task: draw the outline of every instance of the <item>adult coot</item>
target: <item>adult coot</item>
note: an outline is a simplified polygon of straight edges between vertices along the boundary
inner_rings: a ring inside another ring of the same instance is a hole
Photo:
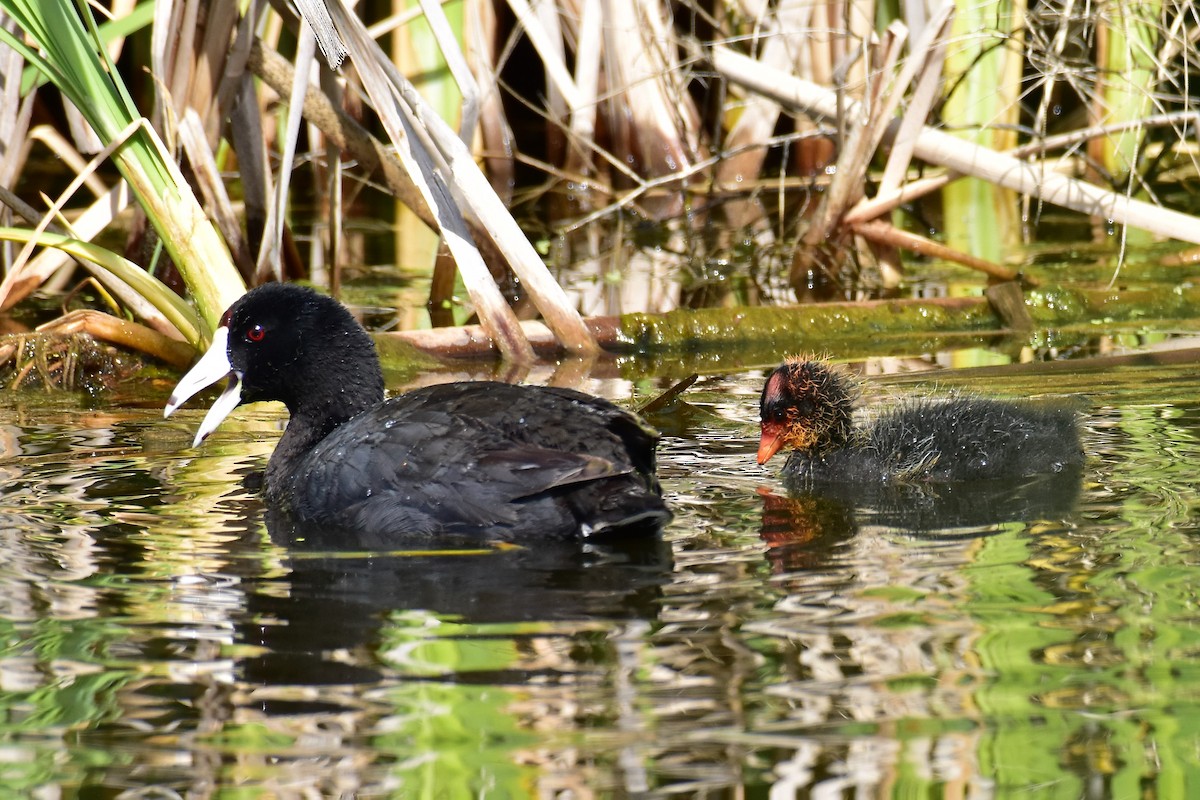
[[[265,501],[300,526],[332,526],[374,543],[442,533],[480,533],[500,539],[541,536],[557,538],[652,531],[670,519],[655,473],[656,431],[608,401],[567,389],[475,381],[427,387],[385,401],[381,369],[371,338],[341,304],[308,288],[272,283],[250,291],[226,311],[209,350],[178,384],[165,409],[167,416],[198,391],[228,375],[230,381],[201,424],[195,440],[197,446],[238,404],[278,399],[289,409],[290,421],[267,465],[263,481]]]
[[[788,478],[815,482],[860,483],[897,482],[947,482],[1000,479],[1059,472],[1082,465],[1083,458],[1075,410],[1062,406],[967,397],[911,400],[879,415],[871,424],[857,428],[852,417],[859,393],[856,381],[845,369],[802,359],[790,359],[769,374],[760,399],[761,433],[757,462],[763,464],[782,448],[794,449],[783,469]]]

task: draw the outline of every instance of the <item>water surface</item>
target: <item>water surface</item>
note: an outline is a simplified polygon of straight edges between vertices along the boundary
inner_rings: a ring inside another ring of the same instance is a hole
[[[200,797],[1186,797],[1200,791],[1200,628],[1197,624],[1200,547],[1196,528],[1200,379],[1194,366],[1184,365],[1104,371],[872,379],[874,403],[913,392],[961,388],[1009,397],[1051,392],[1083,398],[1087,468],[1067,481],[886,497],[786,492],[775,470],[754,464],[759,369],[705,378],[687,394],[690,408],[654,420],[666,431],[660,470],[676,516],[659,548],[550,547],[369,554],[317,551],[272,542],[258,498],[241,481],[265,464],[282,418],[270,405],[245,408],[197,451],[188,446],[201,409],[162,421],[157,394],[122,409],[74,398],[16,397],[0,411],[0,537],[0,786],[7,797]],[[630,384],[605,380],[582,386],[626,402]],[[666,382],[642,380],[640,396]]]

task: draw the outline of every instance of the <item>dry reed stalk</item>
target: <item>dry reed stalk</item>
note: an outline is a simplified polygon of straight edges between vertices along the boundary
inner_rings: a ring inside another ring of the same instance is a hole
[[[547,76],[545,90],[546,114],[545,129],[547,158],[554,163],[564,163],[569,141],[565,133],[569,128],[574,117],[581,109],[583,104],[583,93],[575,84],[572,75],[572,86],[575,93],[569,105],[555,83]],[[542,59],[550,58],[555,64],[560,64],[563,72],[568,73],[564,35],[559,16],[559,9],[556,3],[544,1],[535,4],[534,16],[544,31],[550,50]]]
[[[326,190],[318,199],[324,204],[325,218],[324,233],[320,240],[324,245],[324,254],[319,247],[313,249],[310,276],[316,281],[325,281],[333,297],[340,297],[342,268],[349,258],[349,254],[343,249],[344,211],[356,195],[356,191],[343,192],[345,172],[342,161],[342,149],[332,142],[325,142],[318,127],[308,122],[309,140],[316,147],[324,142]],[[341,102],[343,95],[343,85],[332,70],[322,69],[320,75],[322,91],[336,102]],[[328,273],[323,273],[321,266],[325,264],[325,253],[328,261]]]
[[[1200,248],[1191,248],[1181,252],[1168,255],[1161,259],[1160,263],[1165,266],[1189,266],[1200,265]]]
[[[802,246],[795,251],[789,273],[789,282],[795,287],[804,285],[815,270],[842,271],[841,260],[854,258],[845,250],[845,229],[839,229],[839,222],[848,207],[862,197],[865,190],[866,174],[888,121],[892,115],[912,76],[910,71],[903,71],[891,82],[902,45],[907,37],[907,30],[902,23],[894,22],[887,31],[882,48],[881,64],[875,73],[878,77],[865,88],[863,101],[851,108],[858,110],[839,115],[843,142],[837,156],[836,167],[837,178],[823,195],[800,240]],[[877,236],[867,239],[886,281],[898,274],[900,259],[891,242]],[[839,71],[849,73],[855,65],[845,60]],[[871,50],[866,48],[858,60],[867,61]]]
[[[604,38],[603,29],[602,0],[578,0],[578,24],[575,33],[575,82],[579,92],[579,106],[572,114],[569,127],[568,146],[564,168],[569,172],[577,172],[590,177],[595,173],[595,161],[593,152],[598,113],[603,43]]]
[[[339,37],[327,7],[325,0],[294,0],[304,25],[309,28],[329,68],[335,70],[339,68],[348,54],[345,45]]]
[[[231,74],[244,72],[246,44],[240,44],[236,51],[230,46],[241,22],[239,0],[209,0],[206,6],[201,40],[197,48],[193,70],[193,78],[187,89],[187,106],[195,109],[204,125],[206,140],[210,149],[214,149],[219,145],[222,127],[226,119],[231,97],[223,92],[225,77]]]
[[[5,44],[0,44],[0,187],[14,186],[17,178],[25,164],[28,148],[18,143],[26,142],[37,92],[37,86],[31,87],[27,96],[22,100],[21,89],[24,67],[23,57]],[[0,243],[0,266],[5,272],[14,255],[13,242]],[[9,225],[12,221],[11,205],[6,199],[3,204],[8,207],[0,208],[0,225]],[[0,24],[13,33],[18,30],[15,21],[0,13]]]
[[[699,136],[700,114],[687,89],[687,82],[690,72],[680,60],[673,24],[673,12],[668,4],[661,4],[655,0],[638,0],[638,11],[644,21],[643,30],[647,35],[641,39],[650,63],[658,68],[656,84],[665,97],[664,105],[675,125],[675,137],[671,140],[678,143],[681,157],[666,164],[669,169],[682,170],[686,164],[706,156]]]
[[[316,87],[310,87],[304,98],[304,112],[307,119],[318,127],[331,142],[350,153],[358,162],[363,174],[368,177],[377,172],[389,191],[431,229],[437,230],[437,223],[424,198],[404,170],[394,152],[383,142],[373,136],[359,123],[331,102],[327,96]],[[289,62],[261,41],[255,41],[249,55],[248,68],[274,91],[286,94],[292,82],[294,70]],[[504,263],[504,257],[491,242],[486,232],[477,221],[467,220],[476,243],[489,262]],[[235,119],[232,127],[235,137],[240,127]]]
[[[241,229],[240,221],[227,192],[211,150],[205,138],[204,126],[200,116],[194,109],[187,109],[179,120],[177,132],[181,144],[208,210],[229,247],[236,264],[243,275],[251,274],[255,260]]]
[[[53,202],[45,198],[49,209],[34,228],[33,233],[14,262],[0,287],[0,303],[4,302],[3,290],[10,286],[20,286],[32,291],[31,278],[39,274],[26,272],[26,260],[38,244],[32,239],[49,228],[52,220],[56,217],[73,238],[80,239],[61,216],[62,207],[88,179],[100,165],[119,149],[146,123],[141,119],[132,123],[94,157]],[[168,335],[179,336],[182,330],[176,325],[142,293],[124,278],[101,266],[84,261],[83,266],[98,277],[134,313],[156,329]],[[102,206],[101,213],[92,217],[92,222],[104,219]],[[110,215],[105,222],[105,228],[112,219]]]
[[[461,139],[469,145],[473,139],[479,117],[480,95],[478,86],[456,35],[439,0],[418,0],[448,69],[456,84],[461,96],[460,123],[458,131]]]
[[[40,333],[50,333],[61,335],[85,333],[97,339],[131,350],[148,354],[178,368],[186,368],[195,358],[195,349],[187,343],[165,335],[146,326],[91,309],[80,309],[68,313],[35,329]]]
[[[109,187],[97,176],[87,168],[88,162],[80,153],[83,152],[65,138],[56,130],[48,125],[38,125],[30,130],[25,145],[27,149],[32,142],[40,141],[76,175],[86,174],[83,185],[98,199],[108,192]],[[27,160],[28,148],[26,154],[21,161]],[[99,152],[100,148],[92,152]]]
[[[1156,22],[1161,12],[1161,4],[1155,0],[1141,0],[1137,2],[1107,3],[1095,21],[1096,55],[1097,68],[1093,95],[1088,105],[1089,121],[1094,125],[1117,121],[1135,121],[1147,116],[1158,101],[1155,95],[1154,72],[1164,70],[1156,61],[1158,26]],[[1088,151],[1091,162],[1112,181],[1129,176],[1131,189],[1136,182],[1134,175],[1143,145],[1143,130],[1124,130],[1115,140],[1108,136],[1089,141]]]
[[[907,174],[917,131],[923,127],[934,104],[940,95],[942,70],[945,54],[946,39],[952,22],[953,2],[943,2],[928,20],[923,20],[923,29],[919,39],[910,46],[910,55],[893,83],[890,96],[894,99],[875,117],[883,123],[893,115],[899,98],[908,93],[908,87],[916,81],[891,148],[876,194],[893,192],[900,186]],[[899,243],[874,240],[882,286],[893,288],[899,286],[903,276],[903,265],[898,249]],[[849,218],[870,201],[862,198],[842,216],[842,223],[849,225]],[[862,216],[860,222],[873,217]]]
[[[1156,234],[1185,241],[1200,243],[1200,221],[1192,216],[1108,191],[1084,182],[1045,172],[1036,167],[993,150],[969,143],[938,130],[926,126],[915,136],[914,155],[924,161],[983,179],[998,185],[1086,214],[1141,228]],[[718,72],[750,89],[769,95],[791,108],[826,119],[836,118],[839,112],[838,99],[830,90],[773,70],[726,47],[714,44],[707,53]],[[892,121],[888,136],[893,137],[899,128],[899,121]]]
[[[843,26],[840,30],[839,41],[843,50],[840,54],[840,61],[844,63],[848,61],[849,65],[844,74],[843,84],[852,96],[860,96],[868,83],[869,76],[874,70],[869,54],[878,40],[875,30],[876,10],[876,0],[848,0],[841,8],[841,21]],[[862,51],[861,57],[853,54],[857,49]]]
[[[267,148],[260,100],[251,77],[247,74],[238,82],[230,112],[230,142],[236,155],[245,215],[245,226],[248,231],[262,231],[268,228],[269,210],[273,183]],[[248,279],[253,277],[255,268],[246,274]],[[269,88],[278,90],[274,85]]]
[[[698,149],[695,136],[698,114],[689,96],[675,82],[681,72],[677,61],[667,48],[673,48],[672,39],[665,33],[662,17],[670,11],[650,0],[604,0],[604,45],[607,118],[611,131],[617,134],[618,146],[611,151],[619,158],[631,156],[637,165],[639,174],[653,179],[688,171]],[[655,215],[674,216],[682,212],[682,196],[674,195],[665,199]]]
[[[297,69],[293,75],[293,81],[288,98],[286,124],[283,134],[277,143],[280,150],[280,167],[270,199],[255,269],[256,283],[268,280],[282,281],[284,277],[283,254],[290,183],[294,165],[296,144],[303,119],[303,99],[307,93],[312,69]],[[322,66],[315,60],[317,40],[312,27],[305,17],[301,17],[296,56],[296,62],[320,70]]]
[[[848,130],[845,142],[838,155],[837,164],[837,179],[823,195],[819,206],[801,240],[807,246],[818,246],[833,235],[835,227],[849,206],[862,198],[866,176],[872,158],[885,131],[885,127],[907,87],[899,82],[891,87],[885,101],[882,87],[893,72],[901,48],[907,36],[907,30],[898,21],[889,28],[889,35],[885,49],[877,94],[881,107],[867,115],[868,104],[864,103],[852,107],[860,113],[849,113],[844,117]]]
[[[352,37],[360,73],[372,72],[371,98],[402,158],[411,158],[410,175],[416,182],[418,168],[425,185],[437,193],[442,229],[461,272],[464,268],[460,256],[473,259],[486,271],[477,249],[470,245],[459,207],[478,220],[521,281],[524,289],[568,352],[579,355],[594,354],[598,349],[582,320],[529,241],[483,175],[468,148],[383,55],[376,44],[368,38],[360,20],[338,7],[333,13],[343,36]],[[481,274],[472,269],[471,274],[464,272],[464,281],[470,290],[500,296],[489,274],[484,283]],[[485,313],[500,315],[487,324],[498,327],[497,320],[504,319],[506,336],[520,334],[508,324],[513,314],[500,297],[503,307],[477,308],[482,320]],[[446,223],[455,225],[454,234],[463,240],[452,241]],[[505,347],[514,347],[515,339],[506,340]],[[513,358],[522,355],[514,349]]]
[[[236,156],[244,208],[245,228],[249,233],[267,230],[273,179],[268,152],[268,128],[273,122],[267,115],[268,105],[289,94],[294,78],[290,68],[285,80],[274,82],[262,80],[266,87],[259,90],[252,66],[260,35],[266,41],[272,41],[280,35],[283,20],[277,15],[262,15],[266,0],[253,0],[238,24],[236,38],[229,50],[225,74],[218,88],[218,96],[221,107],[229,109],[229,140]],[[244,275],[249,283],[257,277],[254,268]]]
[[[8,207],[4,211],[10,211],[16,214],[29,224],[36,225],[42,215],[35,209],[10,190],[0,185],[0,204]],[[64,229],[52,223],[47,230],[58,233],[65,233]]]
[[[1040,74],[1039,78],[1041,95],[1034,113],[1033,129],[1039,133],[1045,133],[1057,95],[1056,84],[1065,76],[1057,70],[1050,70]],[[1048,59],[1059,64],[1066,62],[1063,55],[1069,39],[1070,27],[1068,21],[1071,15],[1070,10],[1074,4],[1074,0],[1067,0],[1061,12],[1062,16],[1055,32],[1049,42],[1049,47],[1045,48]],[[1034,24],[1031,28],[1031,35],[1040,36],[1047,26]]]
[[[579,91],[566,65],[560,36],[556,36],[557,31],[548,31],[543,21],[526,0],[508,0],[509,5],[529,40],[541,58],[547,81],[547,86],[552,88],[562,100],[568,110],[572,111],[580,106]]]
[[[961,177],[958,173],[947,172],[940,175],[906,182],[886,194],[880,192],[873,198],[863,200],[853,208],[849,210],[843,218],[843,223],[851,225],[877,218],[890,212],[900,206],[926,196],[941,189],[951,181]]]
[[[752,94],[742,99],[737,119],[723,141],[725,158],[716,166],[715,177],[718,185],[729,186],[756,179],[761,172],[768,150],[768,145],[782,110],[779,104],[761,95]],[[806,0],[783,0],[774,9],[761,4],[752,12],[756,27],[762,25],[761,37],[763,41],[760,58],[763,62],[783,71],[791,72],[798,53],[807,46],[805,29],[812,15],[812,4]],[[735,200],[725,205],[723,212],[730,224],[739,229],[762,215],[762,208],[754,201]],[[811,126],[811,122],[804,120],[804,125]]]
[[[872,242],[911,251],[917,254],[949,261],[983,273],[994,279],[1005,281],[1015,281],[1021,277],[1016,272],[987,260],[960,251],[916,234],[902,230],[888,223],[877,220],[857,224],[852,227],[853,232]]]
[[[1035,155],[1056,150],[1075,147],[1092,139],[1132,127],[1146,127],[1171,126],[1187,120],[1200,127],[1200,114],[1191,110],[1153,116],[1137,122],[1127,122],[1101,126],[1093,126],[1027,143],[1008,151],[1006,155],[1022,159]],[[880,216],[902,205],[910,203],[939,190],[962,175],[952,170],[939,175],[915,180],[889,188],[885,187],[886,181],[882,181],[874,198],[864,200],[848,212],[843,220],[847,224],[854,224]],[[892,150],[895,154],[904,134],[898,134]]]
[[[1027,0],[1009,0],[1008,13],[1011,21],[1006,28],[1004,47],[1005,56],[1001,68],[1001,77],[997,90],[1000,95],[999,103],[1006,111],[1004,118],[995,122],[999,129],[991,146],[996,149],[1011,149],[1017,145],[1022,112],[1023,74],[1025,67],[1025,36],[1028,5]]]
[[[37,92],[37,87],[31,88],[28,98],[23,101],[20,93],[24,67],[24,58],[5,44],[0,43],[0,186],[11,186],[24,165],[27,149],[18,144],[26,140],[32,111],[33,100]],[[18,29],[12,20],[0,13],[0,24],[14,32]]]
[[[419,139],[418,124],[432,122],[423,118],[419,98],[370,37],[361,21],[339,4],[333,8],[334,19],[340,33],[354,54],[354,64],[381,123],[388,132],[409,179],[422,195],[427,208],[434,210],[440,231],[452,253],[483,325],[506,358],[519,361],[532,359],[532,352],[520,329],[515,316],[499,291],[471,238],[463,217],[445,182],[456,177],[452,164],[436,163],[427,143]],[[462,146],[462,142],[452,135],[455,142]]]
[[[911,46],[909,59],[896,82],[898,88],[906,88],[916,77],[916,83],[899,127],[894,138],[876,196],[898,190],[908,172],[917,134],[924,125],[939,94],[947,40],[952,23],[954,6],[950,0],[946,0],[933,13],[920,36]]]
[[[496,63],[496,18],[493,4],[480,2],[468,2],[464,9],[466,55],[480,93],[479,119],[477,152],[481,152],[489,180],[499,196],[507,203],[511,202],[515,175],[512,144],[513,133],[507,121],[499,88],[499,81],[495,70],[491,65]]]
[[[161,91],[155,93],[155,127],[169,132],[174,120],[188,108],[195,109],[203,122],[206,140],[210,149],[218,144],[220,127],[225,117],[217,101],[218,88],[224,74],[231,37],[238,24],[240,13],[236,0],[213,0],[203,3],[198,0],[164,0],[155,4],[151,41],[151,71],[160,81]]]
[[[252,86],[246,85],[245,65],[249,47],[247,33],[261,6],[252,5],[243,19],[237,0],[165,0],[156,5],[151,44],[151,61],[154,74],[162,76],[161,92],[156,93],[156,126],[170,137],[178,135],[186,140],[187,156],[200,180],[208,211],[219,226],[242,278],[261,281],[266,274],[278,279],[282,232],[268,222],[281,216],[274,212],[281,200],[277,191],[274,204],[268,202],[271,182],[262,127],[257,116],[259,102]],[[228,198],[216,169],[214,150],[220,142],[220,132],[227,117],[233,120],[231,139],[238,156],[247,228],[262,232],[259,259],[267,261],[268,267],[257,269],[239,222],[231,215]],[[287,151],[293,135],[281,137],[281,147]],[[289,170],[284,170],[281,192],[285,194]],[[190,115],[188,131],[176,131]]]
[[[832,55],[830,9],[827,3],[811,3],[811,13],[806,46],[801,47],[796,53],[795,69],[780,70],[822,85],[832,85],[834,78],[834,65]],[[836,139],[816,136],[818,123],[803,115],[797,115],[795,123],[796,130],[803,137],[794,149],[793,166],[801,176],[820,174],[836,155]]]
[[[72,143],[75,150],[82,154],[91,155],[101,151],[104,145],[95,132],[82,116],[76,107],[68,103],[63,105],[62,111],[66,120]]]
[[[369,177],[377,171],[390,192],[432,229],[436,229],[437,224],[423,197],[401,166],[395,155],[387,145],[370,134],[363,126],[334,104],[319,88],[310,86],[304,97],[304,116],[319,128],[330,141],[348,152],[358,161],[364,175]],[[289,62],[261,41],[255,41],[249,55],[248,66],[253,74],[275,91],[286,95],[294,79],[294,68]],[[236,136],[238,127],[236,118],[232,127]]]
[[[40,218],[35,226],[35,236],[48,229],[54,219],[60,217],[61,208],[82,185],[97,181],[95,174],[96,167],[122,144],[123,140],[110,143],[90,162],[85,163],[77,172],[76,176],[56,200],[50,201],[43,193],[42,198],[49,208]],[[4,290],[14,285],[17,279],[13,276],[20,276],[25,286],[32,276],[26,272],[27,260],[37,245],[32,239],[25,243],[22,249],[9,267],[5,280],[0,286],[0,305],[5,301]],[[63,140],[63,147],[71,147]],[[31,286],[30,291],[37,287]]]
[[[155,92],[155,111],[151,118],[159,129],[178,104],[186,102],[192,71],[193,46],[199,10],[196,0],[164,0],[155,5],[153,23],[151,29],[151,73],[156,76],[162,87],[160,92]]]

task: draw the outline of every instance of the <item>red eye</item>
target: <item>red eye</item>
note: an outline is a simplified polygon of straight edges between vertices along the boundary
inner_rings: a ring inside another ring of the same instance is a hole
[[[263,326],[255,324],[250,327],[246,330],[245,337],[248,341],[257,343],[262,341],[265,337],[266,332]]]

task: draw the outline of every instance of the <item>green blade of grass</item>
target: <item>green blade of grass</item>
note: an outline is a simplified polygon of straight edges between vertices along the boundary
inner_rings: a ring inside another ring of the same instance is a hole
[[[12,228],[0,228],[0,239],[24,243],[31,241],[43,246],[59,249],[80,260],[101,282],[111,285],[113,277],[127,284],[148,301],[191,343],[207,342],[211,335],[211,330],[202,318],[170,288],[129,260],[93,243],[58,234],[46,232],[39,234],[30,229]]]
[[[216,228],[205,215],[178,168],[146,123],[132,131],[113,155],[114,162],[131,187],[178,268],[205,321],[214,326],[226,307],[244,291],[243,283]],[[31,66],[41,71],[80,112],[106,145],[121,138],[141,117],[103,46],[100,31],[85,2],[74,4],[66,0],[0,0],[0,6],[33,42],[32,46],[1,28],[0,39],[23,55]],[[191,326],[199,338],[208,331]],[[201,341],[188,335],[195,345]]]

